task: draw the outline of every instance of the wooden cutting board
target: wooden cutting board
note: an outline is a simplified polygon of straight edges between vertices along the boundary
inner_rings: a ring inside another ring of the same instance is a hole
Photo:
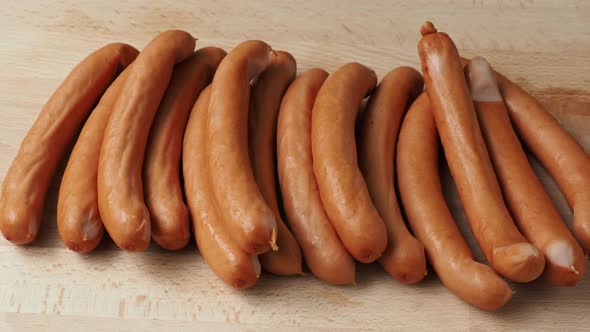
[[[275,48],[291,51],[298,61],[300,71],[316,66],[331,71],[348,61],[358,61],[374,68],[380,77],[397,65],[419,66],[416,48],[419,26],[426,18],[451,35],[464,56],[483,55],[498,69],[530,90],[583,146],[590,152],[590,3],[583,1],[435,1],[380,1],[328,0],[282,2],[267,0],[253,2],[224,0],[208,1],[158,1],[122,0],[84,1],[58,0],[52,2],[4,0],[0,9],[0,135],[0,179],[4,175],[20,143],[47,98],[76,63],[93,50],[109,42],[124,41],[141,49],[157,32],[172,28],[184,29],[199,37],[198,45],[229,48],[246,39],[263,39]],[[324,284],[311,276],[284,278],[264,275],[254,289],[239,292],[223,285],[206,266],[194,244],[178,252],[167,252],[153,245],[144,253],[131,254],[120,251],[107,238],[95,253],[81,256],[66,249],[59,239],[55,226],[56,184],[49,198],[40,238],[30,246],[18,247],[0,238],[0,331],[125,331],[153,329],[157,331],[202,330],[300,331],[364,330],[489,331],[539,330],[588,331],[590,324],[590,275],[586,276],[576,288],[553,288],[541,281],[515,286],[516,293],[511,303],[497,313],[484,312],[466,304],[449,293],[433,275],[415,287],[398,284],[375,265],[359,265],[357,286],[337,287]],[[540,167],[534,165],[566,221],[571,222],[571,215],[557,187]],[[444,180],[452,210],[465,231],[460,205],[448,176]],[[470,244],[475,245],[470,234],[466,231]]]

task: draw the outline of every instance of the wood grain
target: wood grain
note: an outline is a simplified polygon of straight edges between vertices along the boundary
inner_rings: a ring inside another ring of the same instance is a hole
[[[586,1],[435,1],[357,1],[353,0],[281,1],[264,0],[253,2],[224,0],[208,1],[72,0],[40,1],[4,0],[0,9],[0,29],[4,32],[0,44],[0,175],[2,179],[21,142],[43,104],[65,76],[89,52],[109,42],[120,41],[142,48],[157,32],[173,28],[184,29],[199,37],[198,45],[229,48],[246,39],[263,39],[277,49],[289,50],[297,59],[300,71],[316,66],[331,71],[348,61],[358,61],[374,68],[380,77],[398,65],[419,66],[416,48],[419,25],[427,18],[453,37],[463,56],[483,55],[498,69],[533,92],[571,134],[590,152],[590,23],[590,3]],[[488,313],[470,307],[451,295],[433,275],[417,286],[404,286],[391,279],[376,265],[359,266],[358,286],[336,287],[326,285],[311,277],[282,278],[265,275],[254,289],[240,292],[226,287],[209,270],[193,244],[177,253],[166,252],[153,245],[144,253],[130,254],[120,251],[107,238],[94,254],[79,255],[67,250],[58,238],[55,222],[55,182],[38,242],[19,248],[0,238],[0,331],[133,331],[140,330],[175,331],[189,329],[263,331],[402,330],[447,331],[496,331],[587,330],[590,325],[590,278],[588,274],[576,288],[554,288],[541,281],[517,286],[513,301],[498,313]],[[565,219],[571,222],[571,215],[557,186],[533,159],[534,166]],[[466,226],[450,177],[443,178],[453,212],[475,251],[479,252]]]

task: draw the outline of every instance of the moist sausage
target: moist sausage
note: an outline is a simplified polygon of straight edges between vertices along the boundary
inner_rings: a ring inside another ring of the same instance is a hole
[[[21,144],[18,152],[7,172],[3,182],[0,198],[0,230],[6,239],[16,244],[26,244],[32,242],[36,237],[42,217],[43,207],[50,182],[68,146],[91,110],[119,72],[136,58],[138,51],[130,45],[114,42],[92,53],[76,66],[47,102]]]
[[[358,63],[350,63],[343,66],[329,76],[319,90],[312,112],[312,148],[314,172],[324,207],[336,231],[349,253],[358,260],[364,263],[372,262],[381,256],[387,244],[387,234],[385,225],[372,202],[361,172],[358,167],[355,137],[355,123],[362,100],[375,88],[377,81],[374,71]]]
[[[104,94],[86,122],[78,138],[68,161],[59,189],[57,212],[57,223],[59,235],[64,243],[69,249],[84,253],[94,250],[102,239],[104,232],[104,226],[99,214],[98,201],[97,176],[100,151],[105,129],[109,119],[113,106],[130,71],[128,67],[113,83]]]
[[[355,263],[344,247],[326,214],[322,203],[313,169],[311,146],[311,119],[313,105],[320,87],[328,77],[328,73],[320,69],[310,69],[298,77],[290,86],[286,92],[281,103],[277,127],[277,138],[278,172],[283,204],[287,221],[297,241],[301,247],[307,266],[316,277],[329,283],[338,285],[355,284]]]
[[[200,95],[192,110],[184,135],[182,164],[186,197],[194,229],[196,241],[201,254],[214,272],[227,284],[236,288],[250,288],[257,282],[261,269],[259,261],[256,255],[248,254],[241,249],[232,239],[228,230],[224,223],[214,197],[210,177],[210,170],[208,161],[207,150],[203,148],[206,144],[206,115],[211,90],[209,85]]]
[[[466,302],[485,310],[495,310],[506,304],[512,298],[512,292],[507,283],[488,266],[475,261],[471,251],[462,236],[446,204],[442,191],[439,173],[439,140],[435,123],[427,94],[423,93],[412,105],[404,119],[398,139],[396,164],[401,203],[409,224],[415,235],[424,245],[430,262],[442,282],[448,289]]]
[[[263,268],[267,271],[277,275],[293,275],[302,273],[302,260],[300,248],[292,234],[281,219],[277,199],[276,176],[276,141],[277,119],[282,98],[289,85],[295,78],[297,67],[295,59],[288,52],[278,51],[271,57],[269,65],[259,76],[251,89],[250,109],[248,119],[248,148],[254,176],[264,198],[275,214],[278,234],[277,239],[278,250],[262,254],[259,258]]]
[[[210,102],[207,119],[207,147],[210,157],[209,159],[213,191],[230,234],[239,246],[249,253],[260,254],[276,247],[277,228],[275,215],[265,200],[255,180],[248,154],[248,117],[250,97],[250,82],[260,74],[269,65],[271,50],[270,46],[261,41],[251,40],[236,46],[221,62],[212,83]]]
[[[447,34],[437,32],[429,21],[422,28],[423,36],[418,45],[428,96],[432,106],[432,110],[451,173],[457,185],[458,193],[465,210],[470,226],[479,245],[493,268],[502,275],[513,281],[524,282],[535,280],[544,270],[544,256],[524,238],[515,225],[503,200],[502,193],[494,172],[480,128],[464,75],[462,66],[456,47]]]
[[[359,166],[364,178],[372,200],[387,228],[388,244],[379,262],[387,272],[398,280],[405,283],[416,283],[423,279],[426,274],[426,262],[423,245],[410,234],[405,224],[400,211],[395,190],[395,178],[394,171],[395,149],[399,128],[407,107],[423,89],[423,82],[422,75],[414,69],[409,67],[399,67],[388,73],[382,80],[369,100],[366,108],[360,118],[358,141]]]
[[[472,97],[494,168],[500,182],[505,200],[519,228],[528,240],[543,252],[546,262],[545,275],[551,283],[564,286],[573,286],[580,280],[586,269],[586,261],[582,250],[564,223],[559,214],[530,165],[510,122],[508,114],[497,84],[493,70],[483,58],[476,57],[467,65],[467,75]]]
[[[160,34],[147,45],[137,58],[114,106],[106,128],[99,158],[98,185],[99,210],[105,227],[113,240],[120,248],[131,252],[144,250],[149,244],[151,231],[150,216],[145,204],[142,177],[142,169],[147,141],[152,122],[171,77],[175,63],[181,62],[193,54],[196,40],[187,32],[176,30],[170,30]]]
[[[529,149],[548,171],[558,184],[566,199],[573,213],[573,232],[579,242],[586,253],[590,252],[590,157],[580,144],[563,128],[559,124],[555,118],[543,108],[541,104],[533,97],[516,84],[501,74],[496,73],[497,80],[511,119],[516,131]]]
[[[190,238],[188,211],[183,199],[179,172],[183,135],[190,111],[201,91],[212,79],[218,65],[225,55],[225,51],[214,47],[206,47],[198,50],[193,56],[176,66],[165,94],[161,102],[152,126],[148,140],[143,171],[146,204],[150,213],[152,237],[161,247],[171,250],[176,250],[185,246]]]

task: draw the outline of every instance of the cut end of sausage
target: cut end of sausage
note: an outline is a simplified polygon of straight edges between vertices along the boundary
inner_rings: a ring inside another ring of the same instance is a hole
[[[568,268],[573,268],[574,258],[573,248],[565,241],[553,241],[547,246],[546,251],[546,256],[550,263],[561,267]]]
[[[498,84],[495,78],[495,73],[487,61],[481,57],[474,57],[469,63],[466,68],[466,74],[468,83],[471,90],[471,95],[473,101],[480,102],[500,102],[503,100],[498,87]]]
[[[103,228],[102,221],[99,219],[87,219],[81,222],[81,229],[80,229],[83,242],[84,241],[91,241],[96,238],[100,235]]]
[[[582,253],[573,248],[570,243],[563,241],[554,241],[545,247],[544,251],[547,260],[546,275],[546,279],[551,283],[558,286],[575,286],[585,273],[586,267],[586,261],[581,257]]]
[[[437,30],[431,21],[427,21],[421,26],[420,31],[421,35],[424,36],[428,35],[429,34],[436,33],[437,31]]]
[[[494,248],[493,253],[492,266],[496,271],[508,279],[515,282],[529,282],[539,277],[542,273],[544,269],[545,263],[544,257],[538,249],[529,243],[516,243],[510,245]]]

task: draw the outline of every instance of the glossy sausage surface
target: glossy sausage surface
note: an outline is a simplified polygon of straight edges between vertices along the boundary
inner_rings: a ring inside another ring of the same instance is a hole
[[[236,288],[250,288],[257,282],[261,269],[257,256],[245,252],[233,241],[228,230],[225,225],[213,194],[207,152],[203,147],[206,146],[206,115],[211,90],[209,85],[200,95],[192,110],[185,132],[183,143],[183,156],[182,163],[186,196],[199,251],[211,269],[227,284]]]
[[[220,64],[212,83],[210,101],[207,120],[207,147],[210,156],[209,160],[213,191],[219,206],[223,208],[221,212],[232,237],[244,251],[254,254],[261,254],[276,246],[277,227],[275,214],[265,200],[256,182],[252,169],[248,151],[248,118],[250,98],[250,82],[268,67],[271,56],[271,47],[262,41],[251,40],[240,44],[231,51]]]
[[[382,80],[369,100],[366,108],[360,117],[358,143],[359,166],[363,175],[372,200],[387,228],[388,244],[379,262],[388,273],[398,280],[405,283],[416,283],[423,279],[426,274],[426,261],[423,245],[410,234],[401,215],[395,188],[395,149],[398,134],[402,119],[409,105],[423,89],[423,82],[422,75],[414,69],[409,67],[399,67],[388,73]]]
[[[106,128],[100,154],[98,176],[99,209],[104,225],[114,242],[122,249],[133,252],[145,250],[149,244],[151,235],[151,224],[149,212],[144,201],[142,171],[148,135],[159,104],[169,83],[175,65],[194,54],[195,40],[187,31],[171,30],[161,33],[144,48],[135,61],[123,88],[123,92],[118,97]]]
[[[114,103],[121,92],[126,79],[130,72],[128,67],[109,87],[87,120],[77,140],[69,159],[60,185],[57,212],[57,223],[59,235],[66,246],[71,250],[84,253],[95,249],[102,239],[104,232],[104,227],[99,211],[98,200],[97,176],[100,151],[105,129],[111,114]]]
[[[586,269],[586,260],[582,250],[568,229],[547,193],[531,167],[510,122],[507,110],[499,90],[493,70],[483,58],[477,57],[472,59],[467,68],[467,76],[478,117],[494,168],[501,185],[505,200],[519,228],[528,240],[544,253],[546,261],[545,275],[551,283],[563,286],[573,286],[580,280]]]
[[[418,45],[428,96],[431,103],[434,117],[452,176],[455,182],[472,231],[483,252],[493,268],[508,279],[518,282],[526,282],[536,279],[544,270],[544,257],[537,248],[530,244],[516,227],[505,204],[480,128],[464,75],[463,68],[455,45],[447,34],[438,32],[427,22],[423,27],[424,34]]]
[[[370,94],[377,84],[377,79],[374,71],[358,63],[350,63],[343,66],[329,76],[318,92],[312,114],[312,147],[314,174],[317,180],[321,198],[329,218],[348,252],[359,261],[369,263],[379,258],[387,246],[387,231],[384,223],[372,202],[366,185],[358,165],[355,137],[355,122],[363,99]]]
[[[46,194],[52,178],[68,146],[94,106],[122,68],[132,62],[139,52],[130,45],[114,42],[92,53],[76,66],[48,100],[21,144],[18,152],[7,172],[3,182],[0,197],[0,230],[6,239],[16,244],[26,244],[32,242],[36,237],[42,217]]]
[[[536,99],[516,84],[497,72],[496,76],[512,122],[517,133],[522,139],[528,148],[548,171],[558,184],[573,212],[573,228],[574,234],[586,253],[590,253],[590,156],[583,148],[558,122]]]
[[[311,124],[312,110],[318,91],[328,76],[326,71],[315,68],[307,71],[299,76],[291,85],[283,97],[278,119],[277,136],[278,172],[283,204],[287,221],[297,241],[301,247],[306,263],[313,274],[320,279],[332,284],[343,285],[355,283],[355,264],[350,254],[346,251],[326,213],[320,197],[316,179],[313,170],[311,139]]]
[[[151,128],[147,146],[143,171],[146,204],[150,213],[152,237],[161,247],[171,250],[176,250],[185,246],[190,238],[188,210],[184,202],[180,180],[180,164],[183,135],[190,111],[200,93],[211,81],[218,65],[225,55],[225,51],[214,47],[206,47],[198,50],[192,56],[175,67],[170,83],[161,102]]]
[[[267,271],[277,275],[293,275],[302,273],[302,262],[301,251],[295,239],[281,218],[278,204],[276,183],[277,179],[276,142],[277,119],[282,98],[290,83],[294,80],[297,69],[296,61],[291,54],[281,51],[276,51],[272,56],[269,64],[265,71],[260,74],[251,89],[250,109],[248,119],[248,148],[254,176],[264,198],[275,214],[277,226],[277,251],[272,251],[262,254],[259,258],[263,268]]]
[[[468,303],[485,310],[495,310],[506,304],[512,298],[512,292],[507,283],[488,266],[475,261],[471,251],[461,234],[444,199],[439,172],[440,144],[435,123],[427,94],[423,93],[412,105],[402,124],[398,142],[396,163],[401,202],[411,228],[418,239],[424,244],[430,263],[445,286],[456,295]]]

